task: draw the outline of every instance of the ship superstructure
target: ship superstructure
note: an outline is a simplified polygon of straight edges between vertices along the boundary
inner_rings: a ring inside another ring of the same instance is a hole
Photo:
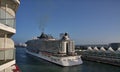
[[[14,67],[13,69],[13,67],[15,63],[15,51],[14,42],[11,38],[13,34],[14,35],[16,33],[15,24],[15,19],[16,19],[15,17],[17,9],[20,3],[20,0],[0,0],[0,72],[13,72]]]
[[[76,52],[75,54],[75,47],[74,42],[72,39],[71,41],[67,33],[61,35],[61,38],[57,40],[50,35],[49,35],[42,33],[41,36],[40,36],[36,39],[30,40],[26,42],[27,46],[27,51],[26,51],[27,53],[32,55],[46,60],[59,65],[64,66],[70,66],[82,64],[81,56],[79,54],[78,56]]]

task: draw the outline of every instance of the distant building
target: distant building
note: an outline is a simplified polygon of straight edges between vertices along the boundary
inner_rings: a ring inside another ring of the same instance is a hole
[[[113,48],[115,50],[120,47],[120,43],[110,43],[109,46]]]
[[[14,45],[16,46],[14,47],[20,47],[25,48],[27,45],[24,43],[19,43]]]

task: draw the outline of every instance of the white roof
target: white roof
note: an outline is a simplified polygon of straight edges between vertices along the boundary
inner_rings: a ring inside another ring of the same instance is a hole
[[[93,50],[90,46],[89,48],[88,46],[87,51],[93,51]]]
[[[115,53],[120,54],[120,48],[118,48],[115,52]]]
[[[107,51],[107,53],[111,53],[116,52],[111,48],[113,47],[109,47]]]
[[[100,52],[106,52],[106,49],[103,47],[101,47],[100,50]]]
[[[120,51],[120,48],[116,49],[119,51]]]
[[[95,46],[93,50],[95,51],[99,51],[100,50],[96,47]]]

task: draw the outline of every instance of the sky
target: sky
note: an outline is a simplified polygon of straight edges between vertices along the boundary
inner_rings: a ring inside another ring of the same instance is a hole
[[[69,33],[71,39],[75,41],[76,44],[106,44],[116,42],[120,42],[120,0],[21,0],[21,2],[16,14],[16,34],[12,37],[15,42],[18,43],[22,42],[23,43],[31,39],[40,35],[43,30],[44,30],[45,33],[50,34],[56,38],[59,39],[59,34],[62,33],[66,32]]]

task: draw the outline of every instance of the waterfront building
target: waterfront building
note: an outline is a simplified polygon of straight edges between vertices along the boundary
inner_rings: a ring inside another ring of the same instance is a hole
[[[88,47],[87,51],[93,51],[92,47]]]
[[[115,50],[120,47],[120,43],[110,43],[109,46],[113,48],[115,49],[113,50]]]
[[[96,47],[95,46],[93,50],[96,52],[99,52],[99,49]]]
[[[106,52],[105,48],[103,47],[101,47],[100,50],[100,52]]]
[[[115,53],[120,54],[120,48],[118,48],[115,52]]]
[[[105,52],[110,53],[114,53],[115,51],[111,48],[113,47],[109,47],[107,51]]]
[[[110,64],[120,66],[120,48],[117,48],[116,52],[112,47],[107,48],[107,49],[103,47],[102,46],[99,50],[97,47],[91,48],[93,47],[88,47],[87,50],[83,50],[78,52],[80,54],[82,54],[82,58],[88,60],[99,62]]]
[[[15,15],[17,10],[20,3],[20,0],[0,0],[0,72],[13,72],[13,66],[15,66],[15,61],[16,63],[15,56],[15,51],[14,42],[11,38],[16,32],[15,26],[16,22],[15,19],[16,21]]]

